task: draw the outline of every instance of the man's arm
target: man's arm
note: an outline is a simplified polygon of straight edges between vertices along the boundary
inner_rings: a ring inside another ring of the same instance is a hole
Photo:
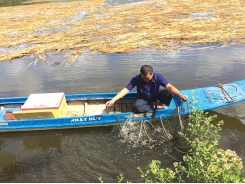
[[[106,102],[106,106],[111,106],[118,100],[126,95],[129,91],[127,88],[124,88],[119,92],[118,93],[115,97],[110,100]]]
[[[180,97],[182,100],[187,101],[188,99],[188,97],[187,96],[180,93],[178,89],[169,83],[166,85],[166,89],[171,93]]]

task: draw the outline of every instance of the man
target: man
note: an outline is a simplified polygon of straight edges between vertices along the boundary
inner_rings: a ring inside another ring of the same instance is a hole
[[[143,65],[140,70],[140,74],[137,75],[131,79],[131,80],[126,87],[119,92],[115,97],[110,100],[106,102],[106,106],[111,106],[118,100],[123,97],[131,90],[136,86],[137,86],[137,93],[136,100],[134,105],[133,110],[134,111],[141,113],[145,112],[151,109],[152,105],[153,102],[160,101],[160,104],[155,108],[164,108],[164,104],[168,106],[169,106],[173,95],[175,95],[179,96],[182,100],[186,101],[188,100],[187,96],[180,93],[178,89],[169,83],[162,75],[158,73],[154,73],[153,68],[149,65]],[[162,86],[166,89],[161,90],[160,91],[160,86]]]

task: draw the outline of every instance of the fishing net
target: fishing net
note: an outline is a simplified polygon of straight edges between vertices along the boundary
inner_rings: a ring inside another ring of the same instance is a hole
[[[189,115],[186,115],[190,113],[189,102],[183,102],[173,110],[170,117],[165,117],[165,115],[161,113],[160,119],[143,120],[139,121],[133,121],[131,115],[127,118],[123,117],[117,117],[118,124],[117,129],[118,127],[118,137],[119,137],[126,142],[134,143],[138,144],[143,145],[162,144],[171,142],[175,142],[180,139],[178,132],[180,131],[184,132],[188,125],[189,119]]]

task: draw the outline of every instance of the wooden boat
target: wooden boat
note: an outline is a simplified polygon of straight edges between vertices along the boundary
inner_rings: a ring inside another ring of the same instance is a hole
[[[88,127],[110,125],[115,125],[118,123],[124,122],[130,117],[132,121],[143,120],[148,120],[152,119],[153,109],[145,113],[133,113],[131,110],[136,96],[136,92],[130,92],[123,98],[116,102],[114,106],[107,108],[104,103],[115,96],[116,92],[107,92],[105,93],[68,94],[60,93],[54,93],[32,94],[30,96],[26,97],[0,98],[0,104],[1,108],[0,115],[0,132],[19,131],[58,129],[71,128]],[[193,96],[197,102],[197,108],[204,110],[209,110],[245,101],[245,80],[238,81],[222,85],[220,84],[214,86],[184,90],[180,90],[180,92],[188,96],[190,102]],[[166,109],[157,109],[155,116],[156,120],[161,117],[167,118],[173,116],[173,112],[184,102],[177,96],[173,96],[171,103]],[[190,110],[182,107],[178,109],[180,114],[189,114]]]

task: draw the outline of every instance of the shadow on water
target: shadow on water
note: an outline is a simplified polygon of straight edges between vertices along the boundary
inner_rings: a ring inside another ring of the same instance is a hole
[[[0,161],[0,181],[4,182],[11,181],[14,179],[21,180],[21,176],[23,172],[28,172],[34,169],[39,170],[49,163],[50,159],[55,152],[56,151],[61,148],[61,137],[54,132],[54,134],[50,134],[50,132],[42,132],[42,130],[38,136],[35,132],[4,133],[1,133],[0,137],[0,141],[1,147],[0,152],[1,156]]]

